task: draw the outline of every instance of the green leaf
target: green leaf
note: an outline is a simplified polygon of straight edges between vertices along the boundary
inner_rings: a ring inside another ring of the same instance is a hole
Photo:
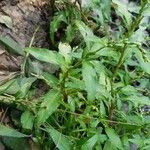
[[[72,42],[73,38],[74,40],[75,34],[75,28],[71,25],[73,24],[71,24],[67,26],[66,33],[66,38],[67,42],[70,42],[68,43]]]
[[[21,133],[9,127],[3,126],[5,125],[0,124],[0,136],[4,136],[13,137],[20,138],[25,137],[29,137],[29,136]]]
[[[142,70],[143,68],[143,71],[149,74],[150,74],[150,62],[142,62],[140,63]]]
[[[12,29],[13,25],[12,19],[8,16],[4,15],[1,15],[0,18],[0,23],[5,24],[8,28]]]
[[[30,78],[20,78],[18,79],[18,83],[20,87],[19,91],[16,93],[16,95],[18,98],[22,98],[26,96],[30,88],[33,83],[34,82],[35,82],[37,78],[33,77],[28,77]]]
[[[2,85],[0,85],[0,94],[4,93],[12,84],[13,86],[13,84],[16,80],[17,79],[13,79],[9,81]]]
[[[130,142],[133,143],[134,143],[140,148],[144,145],[144,141],[140,135],[132,135],[135,137],[133,139],[129,139]]]
[[[85,142],[82,146],[81,150],[92,150],[94,147],[96,143],[99,139],[99,138],[98,134],[96,134],[93,136]]]
[[[137,92],[136,88],[130,85],[126,85],[128,86],[124,86],[121,90],[121,92],[125,95],[132,95],[137,93]]]
[[[128,28],[132,22],[132,16],[130,12],[128,10],[127,4],[124,2],[120,0],[112,0],[112,2],[116,5],[118,6],[114,6],[116,10],[118,15],[121,16],[124,21],[124,23]]]
[[[82,76],[85,83],[87,93],[88,97],[88,98],[89,101],[93,101],[95,99],[96,91],[96,85],[97,87],[96,80],[96,72],[91,63],[86,61],[85,60],[82,64]]]
[[[32,129],[33,127],[34,118],[33,114],[29,111],[25,111],[22,115],[21,118],[22,127],[25,129]]]
[[[30,150],[30,145],[27,139],[25,138],[21,138],[7,137],[2,137],[2,140],[5,145],[12,150],[20,150],[21,147],[21,150]]]
[[[142,14],[143,16],[148,17],[150,16],[150,3],[149,1],[144,9],[143,13]]]
[[[71,150],[72,149],[71,145],[72,145],[71,141],[69,141],[69,139],[64,135],[56,130],[52,127],[50,127],[46,129],[47,131],[50,135],[54,142],[56,146],[59,150]]]
[[[20,89],[20,87],[18,83],[18,78],[14,79],[14,83],[13,81],[12,83],[5,91],[5,93],[12,95],[15,95]],[[6,84],[7,84],[7,83],[6,82]]]
[[[110,20],[111,8],[111,0],[102,0],[101,3],[101,7],[104,18],[107,18],[105,19]]]
[[[58,16],[54,16],[53,20],[51,21],[50,28],[50,37],[52,41],[53,45],[54,43],[54,33],[57,32],[58,29],[61,23],[61,22],[65,22],[66,24],[67,21],[64,13],[63,12],[59,12],[61,13],[56,15]]]
[[[48,92],[44,97],[44,101],[43,101],[37,114],[37,125],[39,126],[43,124],[51,115],[53,113],[54,113],[60,104],[60,102],[62,98],[60,92],[55,90],[52,90]]]
[[[102,56],[103,56],[107,57],[112,58],[117,61],[118,61],[118,59],[119,53],[115,51],[111,48],[105,48],[101,50],[96,53],[96,55],[97,57]]]
[[[69,77],[69,81],[67,82],[66,83],[66,87],[70,89],[84,90],[85,90],[85,85],[83,80],[79,80],[79,79],[73,77]]]
[[[0,43],[4,44],[8,49],[9,51],[10,49],[10,52],[21,55],[24,55],[25,54],[22,47],[11,38],[9,37],[0,37]]]
[[[137,59],[140,65],[140,66],[143,70],[144,71],[149,74],[150,74],[150,62],[145,62],[143,57],[144,57],[142,53],[139,49],[135,49],[134,53],[135,51],[135,56]]]
[[[112,144],[118,148],[118,149],[123,150],[123,149],[122,143],[119,136],[115,133],[114,129],[108,128],[106,128],[105,131],[110,140]]]
[[[128,100],[134,103],[135,106],[133,107],[138,107],[140,105],[150,105],[150,101],[149,97],[144,96],[140,95],[134,95],[130,96],[128,96],[128,97],[123,99]]]
[[[78,28],[84,39],[87,45],[88,44],[90,43],[88,42],[95,42],[93,43],[97,42],[100,42],[101,44],[101,39],[94,35],[91,29],[82,22],[80,21],[76,21],[76,25]]]
[[[146,27],[144,27],[140,26],[138,30],[136,30],[132,36],[131,35],[130,41],[134,43],[134,42],[137,43],[138,42],[140,44],[145,43],[145,41],[147,34],[145,31],[146,29]]]
[[[54,87],[55,86],[56,87],[58,85],[59,81],[55,76],[46,72],[43,72],[42,76],[41,74],[41,79],[43,79],[49,86]]]
[[[37,59],[41,61],[54,64],[58,65],[62,65],[64,64],[64,60],[60,54],[54,51],[48,50],[49,49],[39,48],[26,48],[25,51],[29,53],[35,57]]]
[[[111,150],[117,150],[117,147],[113,145],[110,141],[106,141],[105,145],[104,146],[103,150],[110,150],[111,147]]]

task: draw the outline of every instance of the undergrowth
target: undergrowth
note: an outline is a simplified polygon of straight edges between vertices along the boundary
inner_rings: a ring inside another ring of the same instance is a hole
[[[139,3],[131,2],[127,4],[120,0],[98,0],[88,1],[82,7],[80,1],[71,2],[65,0],[61,1],[55,1],[55,13],[51,22],[49,32],[51,44],[51,49],[32,47],[38,27],[34,34],[29,47],[22,49],[17,43],[6,37],[1,37],[0,40],[9,50],[17,55],[21,55],[24,59],[22,65],[20,73],[10,80],[1,84],[0,89],[0,103],[4,106],[16,111],[17,114],[11,114],[12,125],[4,124],[1,120],[0,130],[1,140],[6,146],[15,150],[22,149],[29,149],[33,147],[46,150],[53,149],[66,150],[77,149],[86,150],[114,150],[118,149],[125,150],[129,150],[133,145],[142,150],[150,150],[150,144],[150,67],[149,32],[150,28],[149,24],[150,8],[150,4],[149,0],[142,0]],[[44,69],[46,63],[48,67]],[[51,73],[53,67],[55,71]],[[38,93],[42,90],[42,94]]]

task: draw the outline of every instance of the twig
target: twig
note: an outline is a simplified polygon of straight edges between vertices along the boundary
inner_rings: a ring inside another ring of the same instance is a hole
[[[24,59],[22,67],[21,71],[22,69],[22,75],[25,76],[26,72],[26,66],[27,60],[29,56],[29,53],[27,52]],[[29,46],[29,48],[32,46],[35,38],[35,36],[38,31],[40,27],[39,25],[35,30],[31,39]]]

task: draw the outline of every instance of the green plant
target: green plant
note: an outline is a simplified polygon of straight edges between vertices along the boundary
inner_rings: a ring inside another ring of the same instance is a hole
[[[139,149],[146,150],[150,148],[150,116],[144,110],[145,106],[150,106],[150,94],[149,90],[150,82],[150,63],[149,38],[146,30],[149,30],[148,19],[150,7],[150,2],[147,0],[141,0],[140,6],[133,3],[136,10],[123,4],[118,0],[113,0],[101,1],[101,3],[97,0],[89,2],[88,6],[82,8],[73,3],[63,0],[57,12],[53,18],[50,28],[50,36],[54,47],[58,47],[57,51],[40,48],[33,48],[30,44],[30,48],[25,48],[24,52],[26,53],[24,66],[27,66],[23,70],[24,74],[4,84],[0,88],[0,102],[11,104],[16,104],[17,108],[23,112],[21,116],[22,132],[32,134],[33,141],[41,144],[44,149],[55,149],[55,147],[61,150],[77,149],[88,150],[96,149],[98,150],[102,149],[106,150],[113,149],[130,149],[131,144],[136,144]],[[38,80],[41,80],[48,85],[47,92],[39,97],[34,98],[37,88]],[[57,74],[53,74],[41,70],[42,62],[58,66]],[[0,135],[9,136],[8,132],[0,131]],[[60,35],[56,43],[55,35]],[[21,134],[15,133],[19,136],[26,136]],[[61,32],[64,35],[60,36]]]

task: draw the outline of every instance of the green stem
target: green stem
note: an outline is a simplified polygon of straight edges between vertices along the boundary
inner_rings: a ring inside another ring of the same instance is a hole
[[[67,94],[65,88],[65,83],[68,76],[69,68],[67,71],[63,73],[62,81],[61,81],[60,85],[61,93],[62,91],[64,101],[68,100],[67,99]]]
[[[127,42],[126,44],[126,39],[129,39],[132,35],[136,29],[139,25],[142,19],[143,18],[142,13],[147,3],[147,1],[143,3],[139,12],[139,14],[135,20],[131,25],[129,28],[129,29],[126,35],[125,36],[124,41],[124,45],[122,49],[120,57],[115,69],[114,70],[111,81],[111,95],[112,97],[111,104],[109,112],[109,120],[112,120],[113,118],[114,108],[115,110],[116,104],[115,97],[116,93],[115,95],[114,85],[117,73],[121,66],[124,60],[124,55],[126,50],[128,46]],[[111,122],[110,125],[112,124]]]
[[[26,65],[29,55],[29,53],[27,52],[24,59],[22,67],[22,75],[25,76],[26,72]],[[29,45],[29,48],[32,47],[35,37],[35,36],[38,31],[40,27],[39,25],[34,32]]]
[[[87,116],[83,114],[81,114],[74,112],[66,111],[68,110],[57,109],[57,111],[62,113],[63,112],[68,113],[77,117],[83,117],[87,119],[92,120],[92,119],[97,120],[98,118],[97,117],[93,117]],[[107,122],[116,124],[127,125],[136,126],[140,126],[138,125],[129,123],[116,121],[114,120],[109,120],[101,118],[99,118],[100,122]]]

